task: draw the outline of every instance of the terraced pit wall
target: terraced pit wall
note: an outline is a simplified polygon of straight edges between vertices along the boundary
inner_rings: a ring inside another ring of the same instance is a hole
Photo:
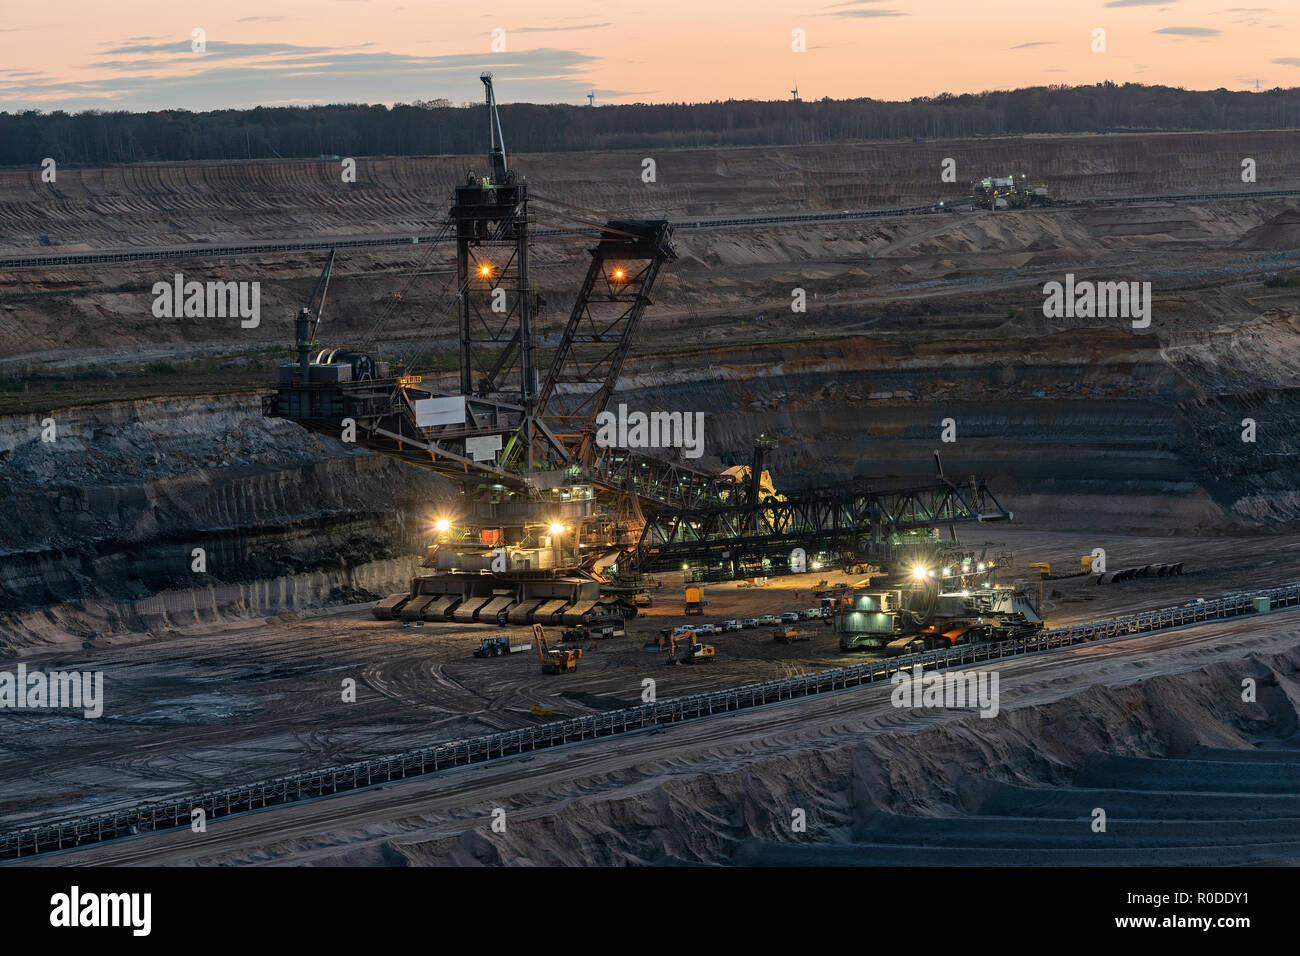
[[[1291,368],[1300,352],[1300,319],[1282,312],[1232,333],[1168,349],[1154,336],[1122,331],[1059,334],[973,346],[970,341],[936,339],[903,347],[850,337],[780,346],[710,348],[631,361],[616,399],[636,408],[706,409],[705,468],[747,461],[754,436],[763,431],[782,440],[768,462],[780,486],[818,483],[854,475],[927,477],[937,448],[951,477],[981,474],[1021,526],[1108,534],[1267,528],[1300,518],[1296,485],[1300,397]],[[24,644],[67,629],[83,637],[314,606],[364,600],[404,588],[428,534],[422,520],[449,487],[433,476],[310,434],[289,423],[262,419],[256,395],[171,399],[78,408],[54,414],[59,441],[41,443],[41,415],[0,419],[0,590],[11,640]],[[1261,440],[1249,445],[1240,441],[1242,417],[1256,417]],[[206,550],[207,575],[191,572],[193,548]],[[957,442],[938,440],[945,417],[956,422]],[[40,611],[82,601],[80,611]]]
[[[1016,172],[1050,184],[1053,194],[1078,199],[1143,194],[1200,192],[1217,183],[1225,188],[1280,188],[1300,184],[1300,140],[1289,131],[996,138],[910,143],[853,143],[800,147],[753,147],[656,150],[656,183],[641,181],[643,151],[512,155],[511,166],[543,196],[591,209],[674,219],[900,206],[962,197],[973,179]],[[0,170],[0,250],[36,250],[51,244],[88,248],[346,233],[423,231],[470,169],[483,169],[486,155],[406,158],[361,157],[355,184],[342,183],[339,161],[280,161],[165,163],[82,169],[60,166],[56,184],[41,182],[41,168]],[[1244,157],[1257,160],[1257,185],[1247,186],[1239,180]],[[956,160],[956,183],[942,183],[938,174],[946,157]]]
[[[219,399],[171,399],[68,409],[53,413],[56,441],[41,442],[43,415],[0,419],[0,641],[14,645],[66,639],[65,631],[90,639],[124,630],[152,629],[364,600],[406,587],[425,541],[425,517],[447,488],[438,478],[312,435],[292,424],[261,418],[259,395],[242,394]],[[204,549],[205,572],[193,571],[194,549]]]
[[[616,399],[635,407],[706,410],[706,452],[727,464],[747,460],[754,436],[764,432],[781,440],[768,464],[780,484],[813,483],[851,475],[933,475],[932,451],[939,450],[951,478],[973,473],[989,479],[1000,500],[1025,524],[1075,530],[1100,527],[1121,532],[1213,531],[1234,525],[1293,521],[1300,517],[1296,478],[1300,471],[1300,316],[1279,311],[1234,332],[1185,337],[1185,344],[1169,349],[1154,334],[1118,329],[1062,332],[1041,336],[978,341],[937,336],[913,345],[838,337],[780,347],[711,347],[680,356],[634,362]],[[1256,420],[1256,442],[1242,442],[1242,421]],[[956,442],[941,442],[944,419],[955,423]]]
[[[928,477],[937,448],[951,477],[980,473],[1023,526],[1116,533],[1270,529],[1300,519],[1300,326],[1293,288],[1258,281],[1300,263],[1300,217],[1291,200],[922,216],[899,221],[678,234],[679,258],[661,277],[615,398],[635,408],[706,412],[705,468],[745,463],[760,431],[779,441],[769,463],[778,486],[794,487],[856,475]],[[187,279],[255,279],[262,283],[262,324],[246,331],[235,321],[156,320],[149,311],[151,284],[177,270],[166,262],[0,275],[0,377],[24,375],[29,361],[61,369],[93,362],[142,364],[171,348],[179,372],[139,377],[137,392],[190,395],[56,411],[62,438],[54,447],[39,443],[41,413],[0,419],[0,605],[28,642],[60,628],[66,602],[109,602],[72,630],[83,636],[144,625],[134,602],[191,589],[190,550],[208,550],[207,603],[275,609],[403,588],[405,574],[381,562],[409,560],[423,543],[415,515],[442,489],[433,478],[258,416],[254,396],[230,396],[229,374],[251,387],[263,381],[242,356],[282,354],[320,265],[319,257],[280,255],[253,262],[185,263]],[[615,214],[685,219],[908,205],[940,198],[977,175],[1022,170],[1068,198],[1300,185],[1300,142],[1293,134],[1264,132],[1000,139],[943,143],[665,151],[656,184],[641,184],[639,154],[516,157],[538,194]],[[340,183],[334,164],[303,161],[60,169],[58,184],[40,184],[38,170],[0,170],[0,249],[72,249],[425,230],[445,213],[447,192],[463,177],[467,158],[363,159],[355,186]],[[344,256],[332,285],[322,341],[353,342],[406,285],[405,269],[433,269],[395,304],[383,355],[393,358],[440,321],[429,356],[444,370],[455,359],[438,255],[414,248]],[[1153,280],[1157,317],[1146,331],[1116,320],[1046,319],[1040,284],[1072,270],[1110,278]],[[559,328],[586,263],[584,243],[537,243],[532,270],[548,303],[537,319],[540,336]],[[212,586],[257,587],[297,575],[323,575],[319,583],[213,597]],[[204,388],[226,395],[192,398],[185,358],[211,362]],[[936,172],[943,157],[958,159],[958,184],[941,185]],[[1242,156],[1257,160],[1258,183],[1238,183]],[[807,314],[790,313],[794,285],[811,293]],[[384,582],[359,583],[360,569],[373,565]],[[1245,418],[1257,422],[1257,442],[1241,441]],[[941,443],[942,421],[951,418],[957,442]],[[77,404],[51,393],[49,408]]]

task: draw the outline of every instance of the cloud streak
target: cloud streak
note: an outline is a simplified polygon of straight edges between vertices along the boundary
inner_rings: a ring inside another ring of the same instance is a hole
[[[815,15],[836,18],[877,18],[907,16],[904,12],[891,9],[881,9],[873,6],[885,0],[846,0],[846,2],[833,4],[823,12]]]
[[[561,32],[607,28],[613,25],[611,22],[568,26],[542,27],[530,27],[514,28],[506,32],[523,33],[540,33]]]
[[[584,98],[588,85],[582,74],[599,58],[573,50],[552,48],[505,54],[459,54],[425,57],[370,51],[351,52],[281,44],[231,44],[242,47],[245,56],[293,53],[285,59],[254,63],[234,63],[231,56],[203,59],[209,55],[184,52],[200,68],[182,76],[159,71],[174,62],[174,58],[140,66],[133,74],[67,82],[51,78],[39,80],[0,77],[0,109],[11,111],[36,107],[47,110],[99,108],[138,110],[173,108],[199,110],[259,104],[263,102],[378,103],[445,97],[457,102],[476,100],[482,95],[477,75],[485,69],[494,72],[504,102],[510,102],[512,89],[527,93],[518,99],[539,102],[575,101]],[[160,89],[167,98],[160,102]]]

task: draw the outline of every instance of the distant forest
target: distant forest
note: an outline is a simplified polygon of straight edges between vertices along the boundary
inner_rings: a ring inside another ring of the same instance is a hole
[[[696,104],[582,106],[511,104],[500,107],[509,150],[524,153],[677,147],[801,145],[839,141],[1134,130],[1204,130],[1300,127],[1300,90],[1201,91],[1109,82],[1090,86],[1053,86],[958,95],[943,94],[899,103],[873,100],[763,101],[734,100]],[[150,112],[0,113],[0,165],[30,165],[52,156],[61,164],[84,164],[334,156],[475,154],[485,151],[487,125],[484,106],[456,106],[444,100],[392,106],[353,104],[198,112],[163,110]]]

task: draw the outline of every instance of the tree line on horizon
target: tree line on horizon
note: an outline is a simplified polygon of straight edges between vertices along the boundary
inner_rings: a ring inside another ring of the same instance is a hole
[[[1300,127],[1300,89],[1194,91],[1161,86],[1104,82],[1090,86],[1045,86],[970,94],[943,94],[904,101],[862,99],[790,101],[729,100],[695,104],[639,104],[591,106],[515,103],[499,107],[509,151],[525,153],[688,147],[808,145],[843,141],[1142,131],[1282,129]],[[434,101],[392,105],[342,104],[192,112],[187,110],[51,112],[0,112],[0,166],[32,165],[52,156],[61,164],[101,165],[139,162],[375,156],[459,155],[483,153],[487,150],[485,106]]]

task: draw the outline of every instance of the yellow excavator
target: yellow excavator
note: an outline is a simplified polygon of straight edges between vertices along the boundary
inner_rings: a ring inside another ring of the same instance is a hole
[[[666,663],[670,665],[681,663],[692,663],[704,661],[712,661],[716,658],[714,645],[701,643],[692,631],[680,634],[670,634],[668,639],[670,656]],[[686,652],[679,656],[677,650],[679,643],[688,645]]]
[[[556,674],[577,671],[577,661],[583,656],[580,648],[552,648],[548,646],[543,626],[539,624],[533,624],[533,630],[537,651],[542,672],[548,674]]]

